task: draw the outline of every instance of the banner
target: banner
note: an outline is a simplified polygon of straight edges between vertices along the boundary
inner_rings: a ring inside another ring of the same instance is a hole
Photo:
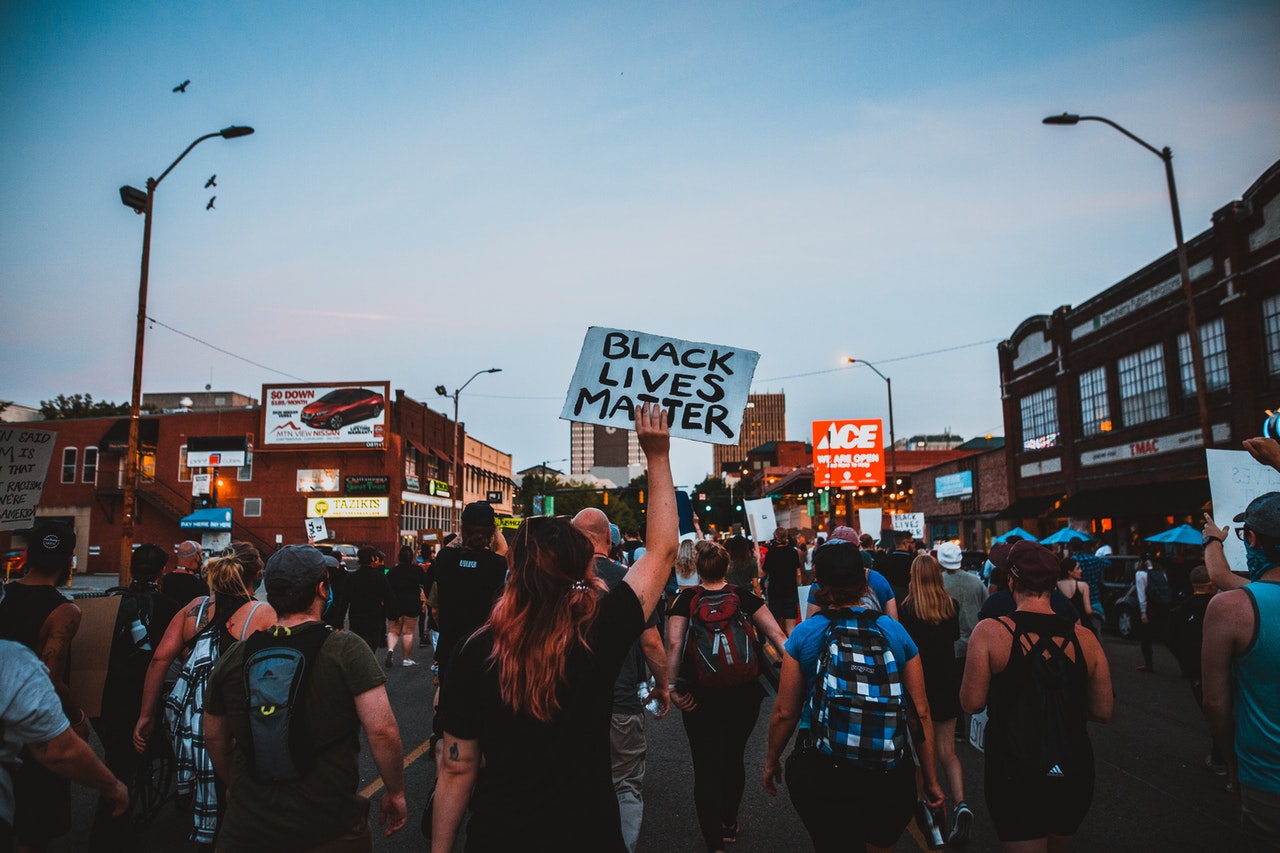
[[[1231,527],[1232,531],[1223,544],[1225,557],[1232,571],[1244,573],[1247,569],[1244,543],[1235,534],[1239,525],[1232,521],[1235,515],[1242,513],[1253,499],[1269,492],[1280,491],[1280,473],[1256,460],[1246,451],[1208,449],[1206,457],[1214,520],[1221,527]]]
[[[594,326],[588,328],[561,415],[561,419],[634,429],[634,409],[645,402],[658,403],[668,410],[671,436],[715,444],[737,444],[742,426],[749,389],[760,354],[743,349]]]
[[[389,431],[387,405],[389,382],[289,385],[263,385],[260,435],[264,448],[273,449],[304,446],[352,446],[383,448]]]
[[[816,488],[824,487],[851,488],[862,486],[882,486],[885,482],[885,469],[882,442],[882,420],[824,420],[812,422],[813,483]]]
[[[32,527],[54,448],[56,434],[50,431],[13,428],[6,424],[0,431],[0,530],[20,530]]]
[[[296,469],[296,491],[304,493],[327,492],[338,492],[340,488],[340,469]]]

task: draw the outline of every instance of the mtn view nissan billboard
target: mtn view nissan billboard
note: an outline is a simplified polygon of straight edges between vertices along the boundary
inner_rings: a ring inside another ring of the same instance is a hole
[[[305,446],[355,446],[373,448],[385,448],[388,429],[388,408],[389,382],[264,385],[262,392],[262,410],[261,441],[264,449]]]

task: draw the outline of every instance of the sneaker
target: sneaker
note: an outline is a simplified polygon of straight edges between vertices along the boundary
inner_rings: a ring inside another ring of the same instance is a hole
[[[949,845],[957,847],[965,846],[969,842],[974,818],[974,814],[966,802],[962,801],[955,806],[952,829],[948,841]]]
[[[394,653],[392,650],[388,650],[386,654],[384,663],[386,668],[390,669],[393,664]]]
[[[1214,762],[1212,754],[1205,757],[1204,762],[1206,768],[1216,775],[1221,776],[1226,776],[1227,770],[1225,763]]]
[[[722,824],[722,841],[727,844],[736,842],[739,831],[739,826],[736,822],[732,824]]]
[[[417,662],[414,660],[405,658],[401,663],[402,667],[409,667],[416,666]]]

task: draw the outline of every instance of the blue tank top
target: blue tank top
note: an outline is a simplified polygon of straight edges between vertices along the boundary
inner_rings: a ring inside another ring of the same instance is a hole
[[[1232,663],[1235,720],[1239,778],[1242,784],[1252,789],[1280,794],[1280,719],[1273,713],[1280,705],[1280,582],[1255,581],[1244,588],[1254,602],[1257,619],[1256,637],[1249,649]]]

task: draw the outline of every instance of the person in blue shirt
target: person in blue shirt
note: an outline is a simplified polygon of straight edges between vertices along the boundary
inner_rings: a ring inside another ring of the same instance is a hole
[[[814,688],[829,626],[841,619],[840,612],[868,613],[860,604],[869,584],[859,551],[847,544],[829,543],[816,550],[813,562],[822,610],[796,627],[786,643],[777,697],[770,723],[762,785],[773,796],[784,774],[780,755],[798,724],[800,730],[786,766],[786,781],[790,798],[818,851],[892,850],[912,816],[917,803],[916,768],[905,749],[886,763],[870,765],[824,753],[810,735]],[[901,685],[914,704],[924,733],[917,746],[924,783],[924,798],[933,809],[943,805],[944,795],[936,775],[934,737],[922,667],[917,648],[907,631],[894,619],[879,614],[873,625],[886,639],[901,676]]]
[[[865,609],[882,612],[896,620],[899,616],[894,590],[884,575],[868,566],[867,571],[868,586],[860,602]],[[828,544],[845,543],[858,550],[864,566],[868,563],[865,557],[867,552],[860,550],[858,534],[853,529],[846,526],[840,526],[834,530]],[[810,587],[805,615],[806,619],[819,612],[823,607],[817,602],[821,591],[821,585],[815,582]]]

